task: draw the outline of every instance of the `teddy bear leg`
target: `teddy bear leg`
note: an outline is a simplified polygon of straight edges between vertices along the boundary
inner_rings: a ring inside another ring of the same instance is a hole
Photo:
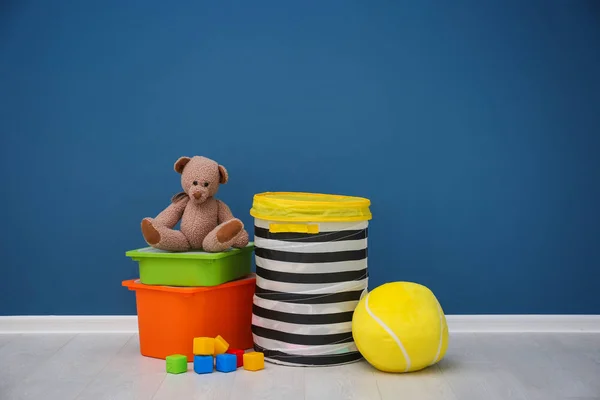
[[[181,231],[176,230],[157,224],[150,218],[145,218],[142,222],[141,227],[144,238],[149,245],[160,250],[171,251],[186,251],[190,249],[190,245],[187,239]]]
[[[247,230],[243,230],[239,232],[239,233],[235,238],[233,243],[232,246],[236,248],[242,248],[248,245],[249,241],[249,236]]]
[[[205,252],[216,252],[223,251],[231,247],[234,243],[238,235],[243,229],[243,223],[238,219],[231,219],[219,225],[208,234],[203,241],[202,246]]]

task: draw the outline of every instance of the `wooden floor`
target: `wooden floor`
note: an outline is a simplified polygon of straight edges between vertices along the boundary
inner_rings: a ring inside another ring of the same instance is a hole
[[[339,367],[317,368],[298,368],[267,365],[265,370],[253,373],[242,370],[227,374],[196,375],[192,370],[183,375],[166,375],[164,361],[146,358],[139,355],[138,335],[113,334],[93,335],[0,335],[0,400],[33,399],[155,399],[180,400],[203,399],[275,399],[280,400],[313,399],[317,400],[354,399],[479,399],[483,400],[506,399],[554,400],[559,399],[600,399],[600,334],[452,334],[449,350],[444,360],[430,369],[410,374],[397,375],[378,372],[364,362]]]

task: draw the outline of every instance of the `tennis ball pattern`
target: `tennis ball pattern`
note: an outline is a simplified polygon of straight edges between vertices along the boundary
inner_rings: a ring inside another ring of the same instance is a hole
[[[408,372],[417,371],[439,362],[444,356],[447,350],[449,337],[446,319],[442,308],[434,294],[425,286],[410,282],[394,282],[379,286],[361,299],[353,314],[352,325],[352,332],[357,348],[366,360],[377,369],[387,372]]]

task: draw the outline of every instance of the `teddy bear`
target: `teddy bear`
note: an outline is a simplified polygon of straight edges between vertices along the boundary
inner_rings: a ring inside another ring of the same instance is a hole
[[[151,246],[157,249],[174,252],[181,252],[195,250],[202,250],[206,252],[220,252],[232,247],[239,248],[244,247],[249,243],[248,234],[240,220],[234,217],[228,206],[222,201],[214,197],[220,185],[228,182],[228,172],[223,166],[208,158],[200,156],[192,157],[180,157],[174,165],[175,171],[181,175],[181,184],[183,191],[173,196],[169,205],[154,218],[144,218],[141,223],[141,228],[144,239]],[[173,228],[181,219],[180,230]]]

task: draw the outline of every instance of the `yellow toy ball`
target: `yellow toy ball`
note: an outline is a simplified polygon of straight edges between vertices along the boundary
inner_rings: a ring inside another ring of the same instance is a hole
[[[354,311],[352,325],[353,338],[358,349],[365,359],[374,367],[384,372],[410,372],[420,370],[436,363],[443,358],[447,350],[449,337],[446,319],[441,306],[432,291],[423,285],[409,282],[393,282],[379,286],[362,298]]]

